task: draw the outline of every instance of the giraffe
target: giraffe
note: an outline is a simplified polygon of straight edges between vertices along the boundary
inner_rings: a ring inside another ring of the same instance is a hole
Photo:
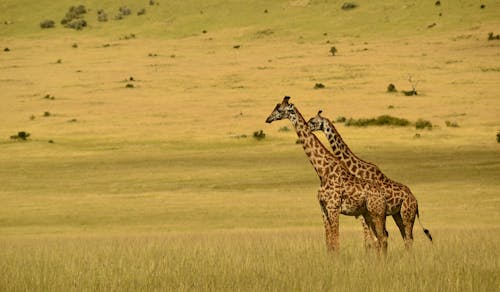
[[[392,180],[385,175],[376,165],[365,161],[356,156],[349,148],[330,120],[321,116],[322,111],[319,111],[317,115],[308,121],[308,125],[311,131],[323,131],[327,138],[333,150],[333,155],[339,160],[343,162],[351,173],[360,178],[375,182],[379,184],[385,196],[387,205],[386,212],[386,216],[392,216],[399,230],[407,248],[411,248],[413,241],[413,227],[416,216],[420,225],[428,238],[432,243],[432,237],[428,229],[423,227],[420,221],[417,201],[415,197],[407,186]],[[365,230],[365,242],[367,239],[367,234]],[[362,222],[364,229],[366,228],[362,218]]]
[[[328,251],[336,251],[339,247],[339,214],[358,217],[362,215],[367,224],[371,229],[376,238],[374,244],[376,249],[385,253],[387,249],[387,236],[385,232],[386,208],[385,198],[378,184],[357,177],[349,172],[345,165],[330,152],[309,129],[307,123],[294,104],[289,103],[290,96],[285,96],[282,102],[276,106],[265,122],[270,123],[277,120],[289,119],[293,125],[307,157],[314,168],[320,180],[320,186],[317,194],[323,216]]]

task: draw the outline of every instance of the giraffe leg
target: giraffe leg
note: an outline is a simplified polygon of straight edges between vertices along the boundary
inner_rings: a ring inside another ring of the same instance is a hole
[[[382,250],[385,255],[387,252],[387,238],[388,234],[386,230],[386,205],[385,198],[381,192],[374,192],[368,197],[367,204],[367,209],[368,213],[365,215],[365,219],[367,219],[377,239],[377,249],[378,251]]]
[[[329,218],[327,209],[324,201],[320,201],[321,211],[322,209],[322,215],[325,231],[326,244],[328,251],[333,251],[332,242],[332,229]]]
[[[385,214],[379,214],[376,216],[372,216],[372,220],[373,224],[374,232],[377,238],[379,251],[381,249],[384,254],[388,253],[387,252],[387,236],[385,228],[386,218]]]
[[[370,250],[376,246],[376,237],[375,237],[371,227],[368,225],[364,217],[360,217],[360,220],[362,225],[364,237],[364,241],[365,249],[366,251]]]
[[[404,241],[405,239],[406,241],[405,237],[406,238],[405,228],[401,215],[400,211],[392,216],[394,220],[400,231],[401,235]]]
[[[405,236],[404,238],[405,242],[405,247],[408,249],[412,247],[413,241],[413,227],[415,220],[417,211],[417,207],[416,200],[413,196],[409,196],[408,198],[404,200],[402,204],[400,213],[402,218],[402,222],[404,226]]]

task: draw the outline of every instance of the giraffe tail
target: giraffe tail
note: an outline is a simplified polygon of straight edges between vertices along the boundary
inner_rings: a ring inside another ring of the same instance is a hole
[[[431,233],[430,235],[430,231],[423,226],[420,220],[418,208],[417,206],[417,211],[416,213],[418,221],[420,226],[422,227],[423,231],[427,237],[431,242],[432,244],[433,239]]]

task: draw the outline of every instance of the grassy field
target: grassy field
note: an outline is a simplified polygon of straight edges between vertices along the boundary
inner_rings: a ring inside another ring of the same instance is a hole
[[[81,1],[6,1],[0,4],[0,291],[162,290],[323,291],[496,291],[500,285],[500,253],[496,247],[500,239],[500,145],[495,138],[500,129],[500,40],[488,40],[488,33],[500,34],[499,3],[484,0],[484,10],[477,1],[443,1],[442,5],[409,1],[370,1],[349,12],[341,10],[342,1],[204,1],[157,1],[159,5],[149,6],[147,1]],[[284,95],[288,95],[307,119],[321,109],[327,117],[370,118],[385,114],[414,121],[421,119],[432,121],[433,130],[418,130],[413,127],[337,127],[352,150],[364,159],[376,163],[388,176],[409,186],[419,201],[421,220],[435,238],[431,245],[416,224],[414,249],[407,253],[393,221],[388,218],[389,252],[383,259],[364,251],[360,222],[350,217],[341,217],[341,251],[336,255],[327,254],[316,192],[319,182],[288,121],[265,124],[264,120]],[[65,28],[58,23],[70,6],[82,3],[91,10],[84,16],[89,26],[80,32]],[[399,91],[412,89],[408,76],[416,83],[417,97],[385,92],[391,82]],[[123,4],[132,8],[133,14],[119,21],[112,18]],[[40,30],[39,23],[46,19],[56,20],[56,28]],[[19,130],[31,133],[28,141],[10,140]],[[109,14],[109,22],[97,22],[97,9],[104,9]],[[266,139],[253,139],[254,131],[264,130]],[[144,7],[147,14],[138,17],[135,12]],[[335,57],[329,53],[333,45],[339,50]],[[325,84],[325,89],[314,89],[315,83]],[[459,127],[446,127],[446,121],[456,123]]]

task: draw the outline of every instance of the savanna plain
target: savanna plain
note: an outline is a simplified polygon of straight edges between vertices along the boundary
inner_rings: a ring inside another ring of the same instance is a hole
[[[439,291],[498,291],[500,284],[500,141],[500,40],[499,1],[387,1],[357,1],[358,7],[342,10],[343,1],[127,1],[24,1],[2,0],[0,10],[0,291]],[[413,248],[407,252],[393,219],[388,218],[389,248],[386,257],[364,251],[361,223],[352,217],[340,217],[340,252],[331,255],[326,249],[320,209],[316,196],[319,181],[288,120],[265,124],[265,119],[286,94],[308,120],[320,110],[333,121],[343,138],[357,156],[376,164],[390,177],[409,186],[418,199],[421,221],[435,238],[431,244],[416,223]],[[339,117],[362,119],[388,115],[412,121],[410,126],[347,126]],[[86,26],[77,31],[60,24],[70,6],[84,5]],[[414,123],[421,118],[433,126],[418,130]],[[40,22],[53,19],[56,27],[41,29]],[[407,96],[402,92],[414,89],[419,93]],[[394,84],[397,91],[388,93],[388,84]]]

